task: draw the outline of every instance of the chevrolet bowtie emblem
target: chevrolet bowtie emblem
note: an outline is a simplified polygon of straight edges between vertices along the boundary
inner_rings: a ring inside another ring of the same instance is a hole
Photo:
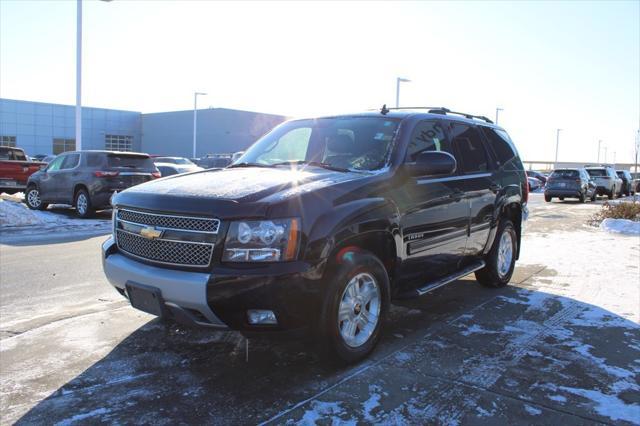
[[[162,231],[158,230],[153,227],[147,227],[140,230],[140,235],[148,239],[154,239],[158,238],[162,235]]]

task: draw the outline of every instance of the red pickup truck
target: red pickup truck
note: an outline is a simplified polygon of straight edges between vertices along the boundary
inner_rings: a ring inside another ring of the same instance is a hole
[[[46,163],[27,160],[27,157],[22,149],[11,147],[0,147],[0,192],[13,193],[25,190],[27,181],[30,175],[41,169],[42,166],[46,166]]]

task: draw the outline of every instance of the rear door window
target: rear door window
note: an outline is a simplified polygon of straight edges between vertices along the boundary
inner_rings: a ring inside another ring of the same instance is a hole
[[[607,176],[607,171],[604,169],[588,169],[587,171],[591,177],[603,177]]]
[[[100,167],[103,163],[104,154],[93,153],[90,153],[86,154],[86,163],[88,167]]]
[[[415,162],[420,153],[428,151],[442,151],[454,154],[450,143],[447,137],[441,122],[434,120],[426,120],[417,124],[413,132],[407,150],[405,162]]]
[[[482,141],[480,133],[475,127],[462,123],[452,122],[450,128],[453,145],[459,154],[462,165],[462,169],[465,174],[474,173],[485,172],[489,170],[489,160]]]
[[[79,162],[80,156],[79,154],[68,154],[70,155],[66,155],[62,164],[60,167],[61,170],[70,169],[71,169],[77,166]]]
[[[552,173],[551,177],[554,178],[578,178],[580,173],[576,170],[557,170]]]
[[[57,157],[50,163],[46,170],[49,172],[58,171],[66,157],[66,155],[62,155]]]
[[[109,168],[138,169],[151,170],[156,169],[152,159],[149,157],[138,155],[116,154],[107,154],[107,164]]]

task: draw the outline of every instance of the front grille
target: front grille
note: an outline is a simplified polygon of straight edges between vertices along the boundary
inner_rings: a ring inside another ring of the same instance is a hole
[[[201,267],[209,265],[213,251],[213,244],[174,241],[172,240],[150,239],[125,231],[118,229],[116,232],[117,244],[120,249],[137,257],[167,264]]]
[[[166,228],[181,230],[196,231],[216,234],[219,230],[220,222],[218,219],[206,218],[186,217],[180,216],[155,214],[137,211],[118,209],[118,219],[143,225],[156,226]]]

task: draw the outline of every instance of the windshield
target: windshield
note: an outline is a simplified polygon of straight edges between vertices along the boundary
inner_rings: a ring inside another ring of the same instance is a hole
[[[279,126],[252,145],[247,151],[235,164],[249,163],[247,164],[275,165],[283,163],[314,163],[342,169],[365,170],[377,170],[385,165],[394,135],[398,125],[398,120],[381,117],[340,117],[292,121]]]
[[[576,170],[555,170],[551,176],[551,177],[556,178],[578,178],[580,173]]]

